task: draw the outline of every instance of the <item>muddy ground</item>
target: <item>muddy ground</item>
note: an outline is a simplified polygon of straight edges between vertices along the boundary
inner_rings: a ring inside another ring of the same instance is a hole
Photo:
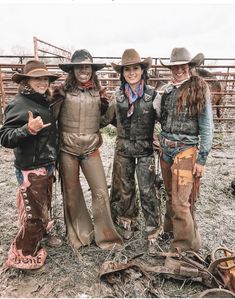
[[[124,261],[134,257],[136,261],[140,261],[155,265],[161,264],[162,260],[147,255],[147,244],[143,236],[143,223],[140,216],[139,229],[135,234],[134,238],[125,243],[125,248],[118,252],[110,252],[101,250],[93,244],[89,247],[82,248],[78,252],[74,252],[68,244],[66,240],[63,218],[62,201],[60,191],[60,185],[57,181],[54,193],[53,214],[57,221],[52,233],[60,236],[64,242],[60,248],[51,248],[45,243],[48,253],[46,264],[42,270],[34,273],[16,269],[4,269],[4,263],[10,243],[17,231],[18,223],[15,205],[15,196],[17,184],[14,172],[12,151],[0,146],[0,268],[0,297],[26,297],[30,298],[41,297],[80,297],[84,298],[91,297],[191,297],[208,288],[199,283],[188,280],[181,281],[164,277],[155,273],[148,273],[150,277],[147,277],[135,267],[116,274],[99,279],[99,270],[102,263],[109,260]],[[214,141],[214,148],[209,156],[205,175],[202,180],[200,197],[196,205],[196,216],[204,244],[199,254],[205,258],[215,248],[222,245],[235,249],[235,196],[231,194],[231,182],[235,177],[235,135],[219,134]],[[111,174],[114,138],[104,134],[104,143],[101,148],[102,157],[109,184]],[[167,251],[169,247],[169,241],[159,240],[159,250]],[[90,208],[90,190],[84,182],[85,195]]]

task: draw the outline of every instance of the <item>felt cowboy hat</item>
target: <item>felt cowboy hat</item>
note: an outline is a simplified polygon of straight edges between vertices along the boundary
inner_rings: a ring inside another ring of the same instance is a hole
[[[131,65],[138,64],[142,65],[145,70],[146,68],[146,70],[150,68],[152,64],[152,58],[150,57],[144,58],[146,59],[141,60],[141,58],[137,51],[134,49],[126,49],[123,54],[121,62],[119,64],[111,63],[112,66],[116,72],[120,73],[122,69],[122,67]]]
[[[35,60],[31,60],[27,62],[24,67],[22,73],[16,72],[18,73],[14,73],[12,77],[12,81],[16,83],[20,83],[23,79],[30,78],[47,77],[48,77],[50,82],[52,82],[59,78],[60,76],[48,72],[46,65],[42,62]]]
[[[91,55],[86,49],[82,49],[80,50],[76,50],[73,54],[71,58],[71,62],[69,63],[67,63],[59,64],[59,67],[64,71],[68,73],[68,72],[74,68],[74,66],[79,65],[87,64],[92,66],[92,68],[96,71],[101,69],[107,65],[104,63],[94,63]]]
[[[196,56],[192,58],[190,53],[186,48],[180,47],[178,48],[173,48],[172,53],[171,51],[170,61],[168,62],[162,61],[160,58],[160,63],[164,66],[168,68],[170,68],[175,65],[189,64],[189,66],[194,67],[198,66],[202,63],[204,59],[204,55],[201,53],[197,54]]]

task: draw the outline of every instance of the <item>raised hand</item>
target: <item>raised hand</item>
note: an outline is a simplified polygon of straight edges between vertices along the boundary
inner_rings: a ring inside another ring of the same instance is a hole
[[[39,116],[38,115],[35,119],[33,116],[33,113],[30,111],[28,111],[29,118],[28,119],[28,128],[31,134],[35,135],[40,131],[45,128],[51,125],[51,123],[44,124],[42,118]]]

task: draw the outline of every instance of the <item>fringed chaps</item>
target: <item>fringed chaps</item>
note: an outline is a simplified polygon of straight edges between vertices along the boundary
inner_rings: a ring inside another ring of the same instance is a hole
[[[51,200],[53,176],[48,176],[45,168],[35,169],[37,170],[22,171],[24,179],[22,185],[19,186],[17,194],[17,206],[19,214],[20,229],[11,245],[6,263],[6,266],[24,269],[35,269],[39,268],[44,264],[47,254],[45,249],[41,247],[40,242],[46,232],[49,222],[49,212],[51,209]]]

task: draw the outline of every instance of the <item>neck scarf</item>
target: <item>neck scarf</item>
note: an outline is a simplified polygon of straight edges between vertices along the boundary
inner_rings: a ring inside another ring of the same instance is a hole
[[[80,83],[80,86],[85,89],[90,89],[94,88],[94,84],[93,84],[92,80],[90,80],[84,83]]]
[[[136,91],[133,91],[128,83],[125,83],[125,87],[124,85],[125,91],[125,95],[127,96],[129,104],[129,108],[127,113],[127,117],[129,117],[133,114],[134,110],[134,103],[138,98],[142,97],[143,93],[143,90],[144,82],[142,79],[139,84],[137,86],[135,90]]]

